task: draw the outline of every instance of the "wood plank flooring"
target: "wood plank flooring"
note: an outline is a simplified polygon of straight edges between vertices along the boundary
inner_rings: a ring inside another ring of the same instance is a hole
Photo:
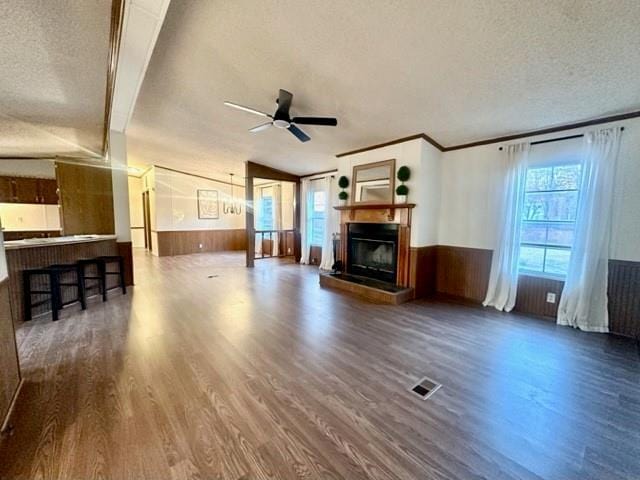
[[[25,382],[13,419],[15,432],[0,442],[0,479],[385,479],[640,479],[640,364],[636,346],[630,340],[558,327],[547,321],[490,310],[424,301],[395,306],[371,304],[318,286],[317,269],[274,260],[257,260],[255,269],[243,268],[244,254],[210,254],[157,258],[135,252],[136,285],[126,297],[114,291],[106,304],[93,300],[85,312],[71,307],[56,324],[43,317],[21,327],[17,333]],[[444,384],[427,402],[408,392],[410,385],[426,375]]]

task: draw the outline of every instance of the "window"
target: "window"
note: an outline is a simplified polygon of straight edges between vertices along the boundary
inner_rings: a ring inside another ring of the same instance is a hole
[[[544,167],[532,168],[527,169],[520,244],[519,267],[521,272],[526,273],[559,277],[566,277],[574,238],[576,216],[578,203],[581,168],[580,164],[568,164]]]
[[[273,197],[270,196],[262,196],[260,200],[260,205],[258,227],[259,230],[273,230]],[[264,189],[262,194],[264,195]]]
[[[311,230],[311,245],[316,246],[322,246],[323,242],[325,219],[326,204],[325,191],[316,191],[312,193]]]

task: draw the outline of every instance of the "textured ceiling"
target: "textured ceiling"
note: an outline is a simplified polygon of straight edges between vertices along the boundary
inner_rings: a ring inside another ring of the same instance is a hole
[[[311,173],[336,166],[335,153],[424,132],[446,146],[640,109],[640,2],[636,0],[582,1],[559,0],[528,2],[488,0],[451,1],[333,0],[314,1],[248,0],[194,2],[186,0],[172,0],[143,85],[128,133],[130,155],[134,162],[159,164],[212,174],[232,170],[241,173],[240,161],[252,160],[297,173]],[[226,99],[272,113],[278,88],[284,88],[294,93],[292,110],[295,114],[337,115],[339,127],[304,127],[313,139],[303,145],[286,131],[273,129],[256,134],[246,132],[264,119],[222,106]]]
[[[0,3],[0,155],[65,154],[86,154],[88,150],[99,153],[102,145],[111,6],[111,0],[72,1],[56,0],[6,0]]]

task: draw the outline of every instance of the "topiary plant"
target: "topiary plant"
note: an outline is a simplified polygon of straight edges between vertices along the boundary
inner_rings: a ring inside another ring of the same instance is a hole
[[[407,186],[403,184],[400,184],[396,189],[396,194],[399,196],[405,196],[408,194],[409,190]]]
[[[345,176],[341,176],[338,181],[338,184],[340,188],[344,189],[348,187],[349,185],[349,179]]]
[[[404,183],[406,181],[410,178],[410,170],[408,166],[403,166],[398,169],[397,174],[397,178],[402,182],[401,185],[397,186],[396,191],[397,196],[404,196],[406,200],[406,195],[408,195],[409,189]]]
[[[348,194],[347,192],[343,190],[344,191],[339,192],[339,196],[338,194],[340,200],[347,200],[348,196]],[[345,178],[344,176],[343,178]]]
[[[397,174],[397,178],[402,182],[409,180],[411,172],[410,171],[409,167],[405,166],[403,166],[398,169]]]

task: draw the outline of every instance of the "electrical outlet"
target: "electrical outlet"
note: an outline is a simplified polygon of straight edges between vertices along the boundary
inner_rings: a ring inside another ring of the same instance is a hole
[[[555,304],[556,302],[556,294],[551,292],[548,292],[546,296],[546,302],[549,303]]]

